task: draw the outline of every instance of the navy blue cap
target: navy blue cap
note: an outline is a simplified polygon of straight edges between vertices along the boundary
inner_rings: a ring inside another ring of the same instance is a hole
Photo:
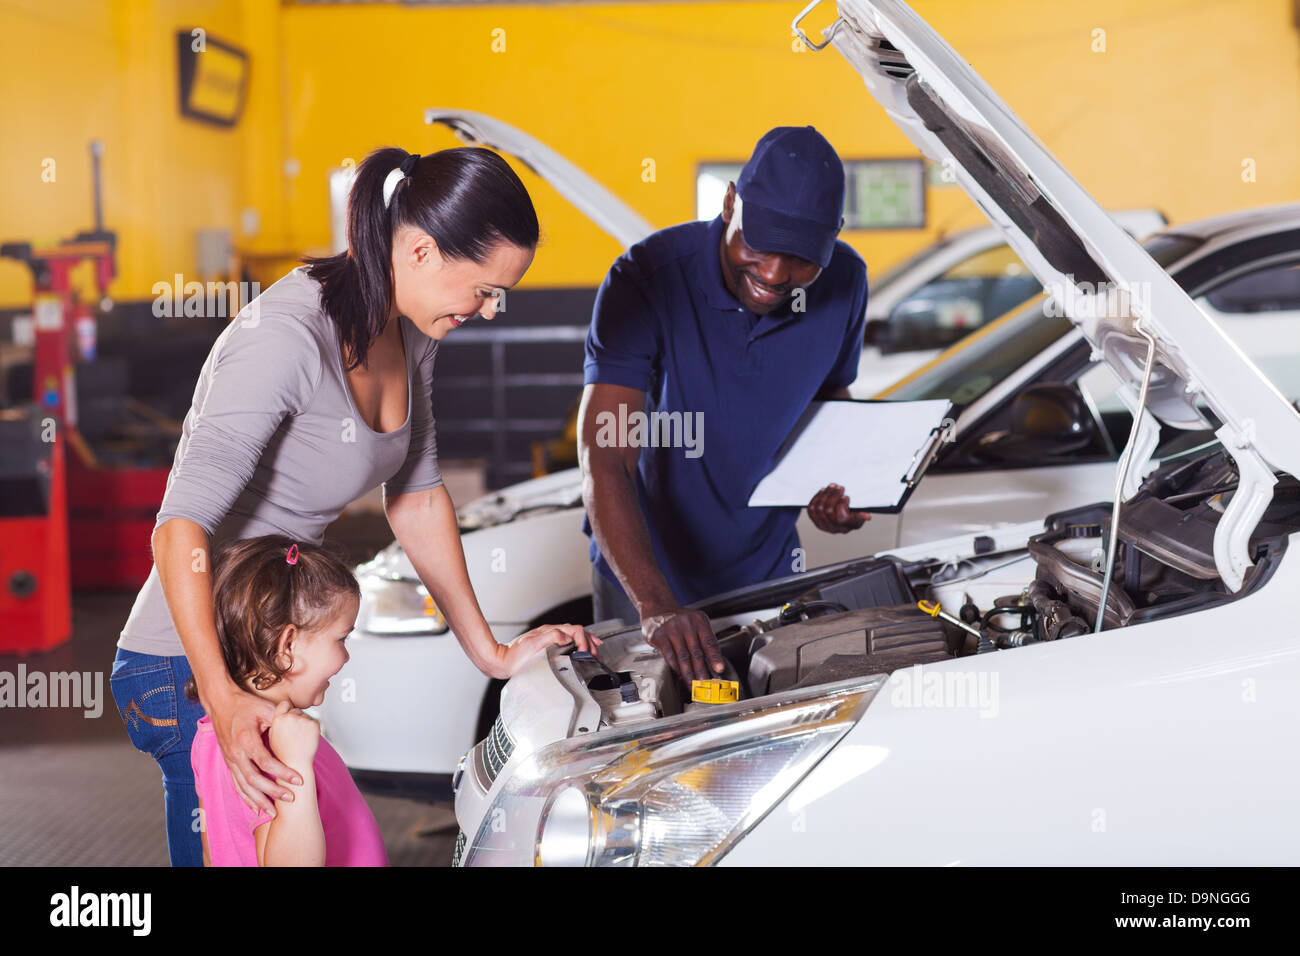
[[[845,197],[845,175],[843,165],[831,144],[811,126],[773,128],[761,138],[737,180],[737,191],[742,201],[741,229],[746,243],[756,251],[793,254],[824,267],[829,265],[840,226]]]

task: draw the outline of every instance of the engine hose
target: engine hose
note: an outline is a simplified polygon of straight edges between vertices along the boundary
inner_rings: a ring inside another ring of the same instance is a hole
[[[845,605],[836,602],[821,600],[812,600],[803,602],[796,602],[785,605],[779,612],[779,619],[784,623],[791,623],[803,619],[803,614],[808,611],[826,609],[831,613],[844,613],[849,610]]]
[[[1010,634],[1014,632],[1027,629],[1032,626],[1032,620],[1036,612],[1032,604],[1026,605],[996,606],[986,612],[981,621],[981,628],[1003,634]],[[1017,626],[1007,627],[994,623],[993,619],[1008,614],[1020,614],[1020,622]]]
[[[977,653],[983,653],[1006,647],[1015,646],[1024,642],[1013,636],[1023,633],[1026,627],[1026,617],[1032,618],[1034,611],[1032,606],[1016,604],[1001,604],[995,602],[995,606],[985,613],[979,620],[980,638]],[[1020,623],[1013,627],[1004,627],[994,622],[995,618],[1007,614],[1020,614]]]
[[[1034,581],[1027,590],[1027,594],[1037,614],[1041,639],[1047,641],[1077,636],[1088,633],[1088,625],[1072,611],[1066,602],[1061,602],[1047,584],[1041,581]]]

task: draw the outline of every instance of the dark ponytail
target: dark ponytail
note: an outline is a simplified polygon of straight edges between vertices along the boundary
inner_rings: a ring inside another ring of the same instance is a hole
[[[283,678],[284,670],[276,660],[280,633],[290,624],[304,631],[323,625],[345,594],[360,599],[360,587],[341,551],[328,541],[318,546],[298,543],[277,534],[248,539],[229,540],[217,548],[213,560],[213,600],[219,645],[229,676],[241,688],[265,689]],[[184,689],[189,700],[199,701],[194,677],[189,678]]]
[[[324,307],[337,327],[351,369],[365,364],[370,344],[383,332],[393,305],[392,240],[399,227],[410,224],[434,238],[443,257],[483,263],[495,244],[501,241],[529,250],[537,245],[540,231],[537,216],[524,184],[505,161],[493,151],[478,147],[451,148],[420,157],[408,176],[399,181],[386,209],[382,191],[386,177],[412,155],[400,148],[386,147],[372,151],[357,167],[349,195],[347,213],[348,251],[329,257],[303,257],[309,275],[321,282]]]

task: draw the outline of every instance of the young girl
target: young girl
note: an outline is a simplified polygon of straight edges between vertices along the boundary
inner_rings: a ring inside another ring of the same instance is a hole
[[[190,754],[201,811],[204,864],[214,866],[386,866],[388,861],[377,823],[336,751],[321,737],[318,723],[302,713],[304,708],[322,704],[329,681],[350,658],[344,644],[359,611],[360,589],[348,566],[325,548],[296,544],[287,537],[270,535],[230,542],[214,557],[213,594],[220,648],[228,674],[237,685],[275,705],[275,714],[266,736],[271,752],[303,778],[299,786],[281,780],[293,794],[292,801],[277,800],[275,815],[248,807],[237,791],[208,716],[201,717]],[[192,677],[185,691],[195,701],[198,696]]]

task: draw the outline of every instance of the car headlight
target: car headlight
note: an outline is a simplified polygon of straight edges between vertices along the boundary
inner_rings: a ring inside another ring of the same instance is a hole
[[[458,528],[462,534],[490,526],[490,519],[480,511],[472,511],[463,509],[456,512]]]
[[[503,786],[466,849],[465,865],[706,865],[716,862],[805,776],[857,721],[886,676],[872,676],[694,711],[637,728],[556,742],[526,758]]]
[[[381,636],[407,636],[444,634],[449,630],[446,620],[423,584],[417,581],[376,577],[360,578],[362,595],[356,626],[359,631]]]

